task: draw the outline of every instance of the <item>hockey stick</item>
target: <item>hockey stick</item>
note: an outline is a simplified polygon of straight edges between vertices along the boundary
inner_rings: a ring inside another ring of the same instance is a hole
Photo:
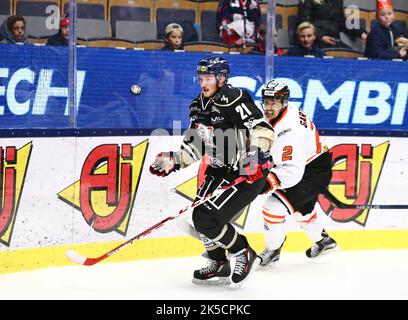
[[[408,209],[408,205],[402,205],[398,204],[394,205],[372,205],[363,204],[365,205],[346,204],[342,202],[333,195],[330,191],[326,189],[323,193],[337,208],[344,209],[364,209],[362,210],[369,209]]]
[[[227,186],[221,186],[211,193],[187,206],[179,211],[177,215],[168,217],[159,222],[135,236],[102,255],[98,257],[94,258],[85,257],[80,254],[76,251],[72,249],[68,249],[66,252],[67,257],[73,262],[83,265],[90,266],[95,264],[109,257],[125,247],[131,244],[135,241],[147,235],[153,231],[160,228],[167,222],[175,219],[190,209],[194,208],[206,202],[212,198],[218,196],[225,191],[238,184],[246,180],[247,180],[245,176],[241,176],[229,183]],[[271,163],[269,161],[262,166],[263,169],[267,169],[271,167]]]

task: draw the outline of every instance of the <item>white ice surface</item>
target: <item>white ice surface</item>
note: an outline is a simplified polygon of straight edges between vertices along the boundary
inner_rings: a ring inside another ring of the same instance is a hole
[[[183,300],[238,300],[315,299],[408,299],[408,250],[378,250],[374,251],[340,251],[316,260],[309,260],[301,253],[291,253],[283,252],[280,260],[275,267],[255,272],[240,290],[235,291],[222,287],[207,287],[192,285],[191,278],[193,270],[205,266],[205,259],[198,257],[150,260],[121,263],[105,263],[89,267],[75,266],[42,269],[31,271],[0,275],[0,300],[9,299],[90,299]]]

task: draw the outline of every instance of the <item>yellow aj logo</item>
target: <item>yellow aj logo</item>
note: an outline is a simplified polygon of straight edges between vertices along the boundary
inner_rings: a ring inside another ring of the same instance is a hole
[[[0,243],[8,247],[10,246],[13,231],[17,213],[23,189],[31,154],[32,146],[32,142],[30,142],[19,149],[13,146],[0,147]]]
[[[205,66],[201,66],[201,71],[203,72],[207,70],[207,67]]]

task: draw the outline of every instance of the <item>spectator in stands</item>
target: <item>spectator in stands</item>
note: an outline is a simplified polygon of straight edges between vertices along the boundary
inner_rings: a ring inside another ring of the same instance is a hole
[[[266,26],[265,24],[261,24],[257,32],[257,45],[248,53],[253,54],[265,54],[266,44],[266,34],[267,34],[266,30]],[[273,30],[274,34],[274,53],[277,55],[283,55],[284,53],[282,49],[278,48],[277,42],[278,38],[277,39],[278,35],[276,29]]]
[[[343,8],[344,6],[343,1],[337,0],[304,0],[299,2],[298,13],[298,25],[303,22],[307,21],[311,23],[315,26],[317,34],[317,43],[321,48],[336,47],[349,47],[340,40],[340,31],[354,38],[358,37],[364,42],[367,37],[367,32],[360,28],[356,28],[356,25],[347,23]]]
[[[179,24],[175,23],[171,23],[166,26],[165,31],[165,36],[164,41],[165,45],[161,50],[169,51],[182,50],[183,48],[183,29]]]
[[[377,20],[368,36],[365,51],[365,56],[372,59],[382,59],[386,60],[397,59],[403,59],[407,60],[407,56],[408,40],[403,35],[403,30],[399,30],[394,23],[395,17],[391,0],[377,0]]]
[[[31,44],[25,31],[26,25],[25,19],[21,16],[14,15],[9,17],[4,21],[0,27],[0,39],[1,39],[0,43],[13,44],[19,43],[24,44]]]
[[[311,55],[320,58],[326,55],[325,54],[324,51],[317,46],[315,42],[317,38],[317,32],[315,26],[309,22],[303,22],[297,27],[296,32],[296,37],[297,43],[294,47],[290,47],[286,55],[291,56],[300,56]]]
[[[217,11],[216,20],[217,27],[220,31],[220,38],[228,45],[241,47],[247,44],[256,44],[256,30],[259,28],[261,15],[260,8],[257,0],[220,0]]]
[[[58,33],[57,33],[49,38],[47,42],[47,45],[60,46],[68,46],[69,34],[69,18],[70,17],[66,16],[60,20],[59,29]]]

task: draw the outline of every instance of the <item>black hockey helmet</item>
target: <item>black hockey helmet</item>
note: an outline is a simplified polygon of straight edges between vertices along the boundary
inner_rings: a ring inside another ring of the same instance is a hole
[[[211,57],[206,57],[200,60],[196,67],[197,74],[214,74],[219,81],[219,75],[224,75],[226,80],[228,79],[230,71],[230,67],[228,62],[224,57],[220,56],[209,56]]]
[[[275,80],[271,80],[273,81],[268,82],[266,86],[262,91],[262,100],[263,102],[265,98],[269,98],[280,99],[283,106],[283,107],[287,107],[288,105],[288,100],[290,95],[290,91],[288,85],[285,83],[281,81]]]

